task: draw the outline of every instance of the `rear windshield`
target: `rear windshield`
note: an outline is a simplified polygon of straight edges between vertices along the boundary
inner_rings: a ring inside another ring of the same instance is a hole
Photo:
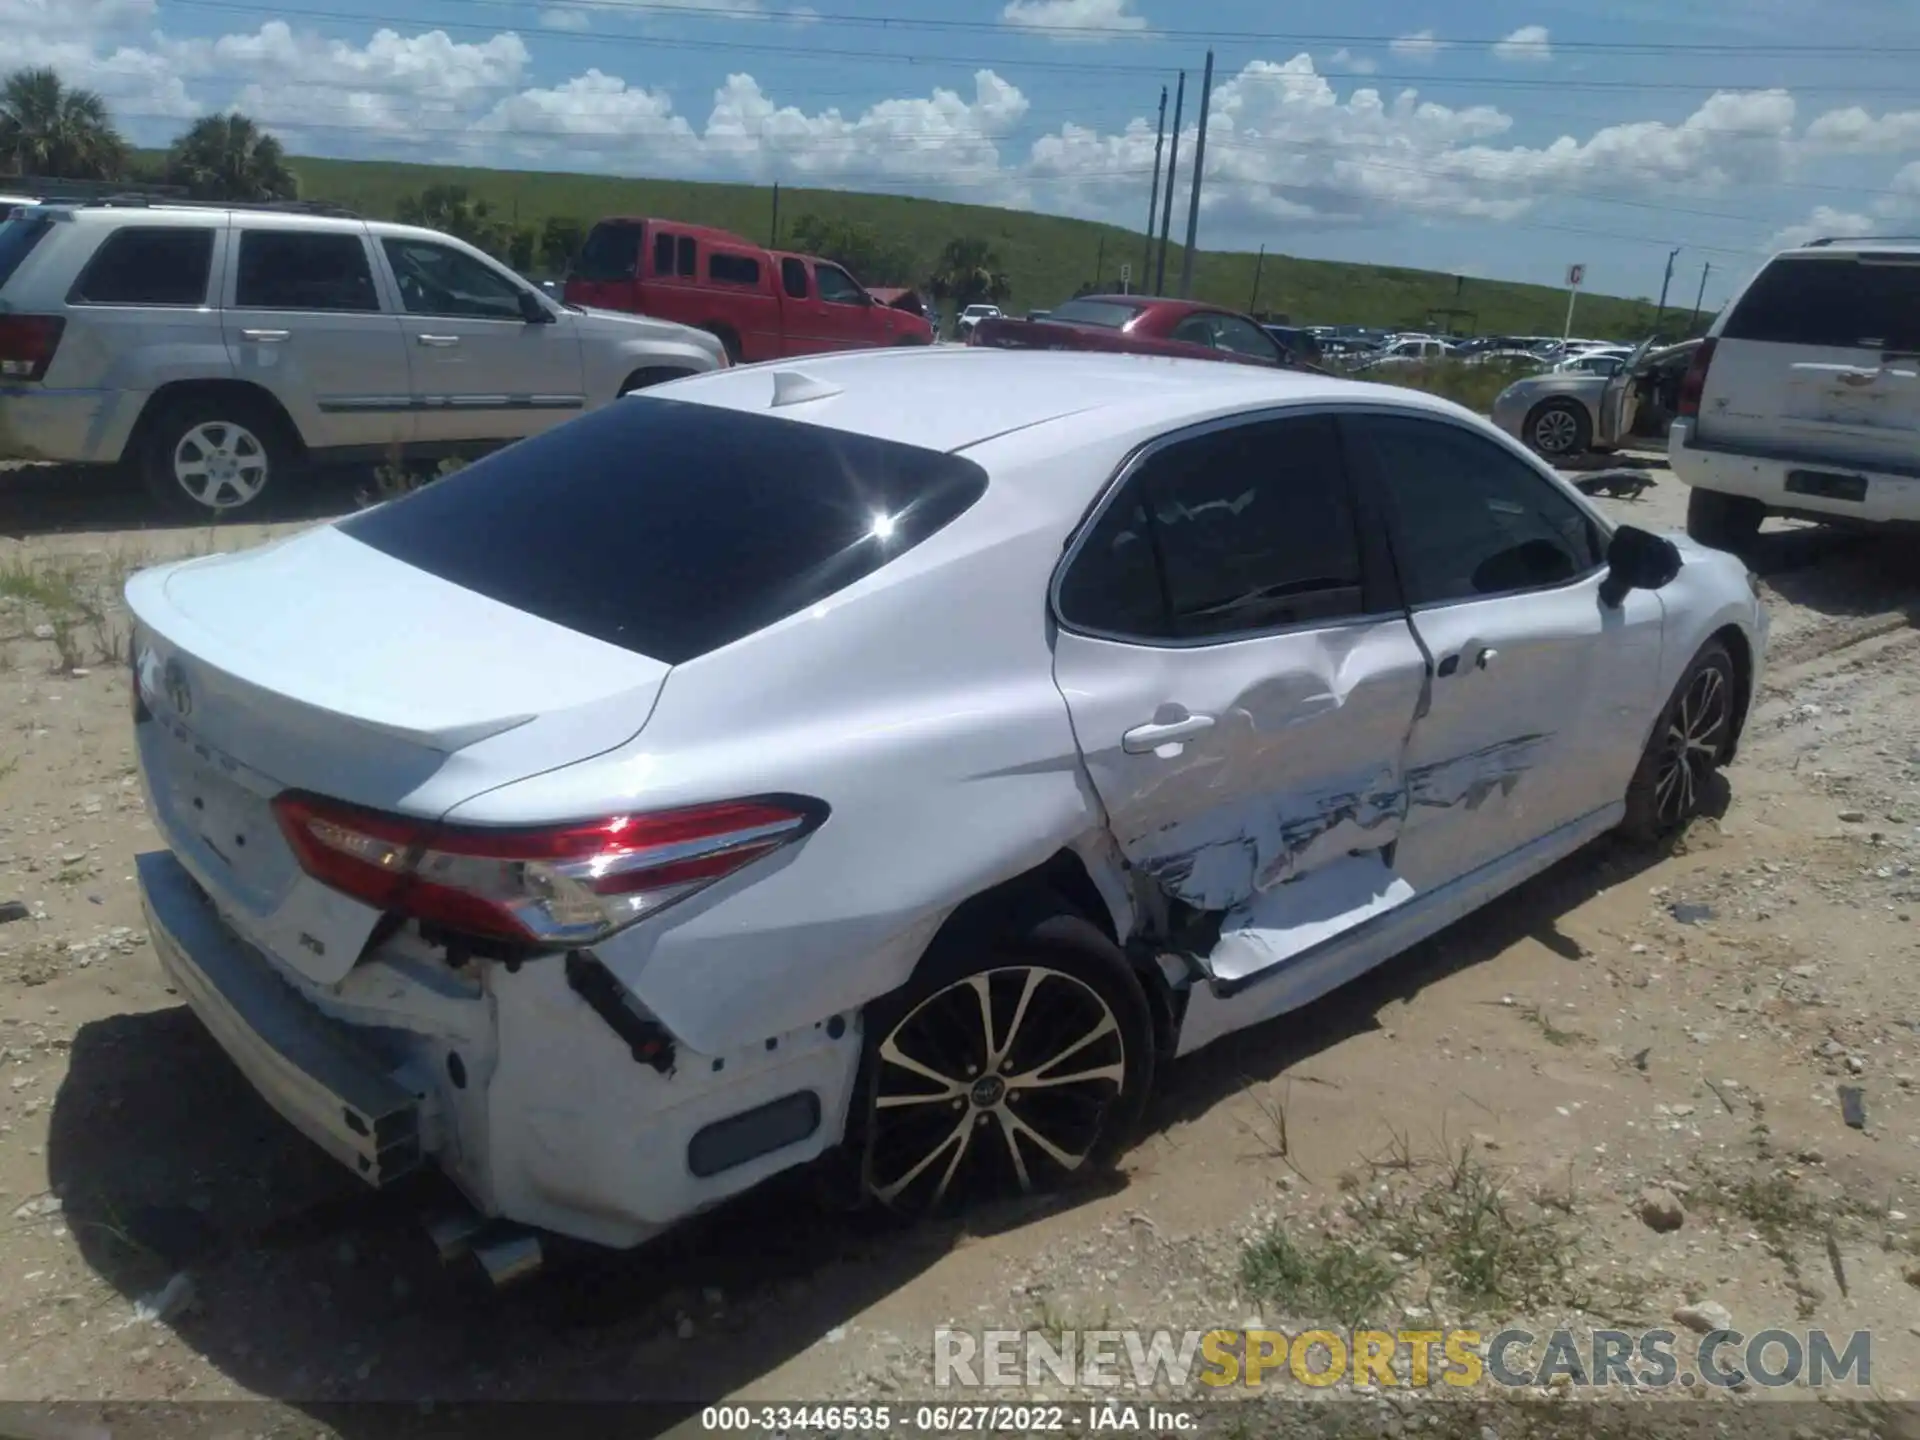
[[[1051,311],[1050,320],[1109,328],[1122,328],[1138,315],[1140,307],[1113,301],[1071,300]]]
[[[777,417],[635,395],[502,451],[422,490],[339,523],[345,534],[410,565],[553,623],[670,664],[680,664],[767,627],[851,585],[924,541],[972,506],[986,490],[986,474],[975,462],[943,453]]]
[[[1765,341],[1813,347],[1920,350],[1920,263],[1862,261],[1849,256],[1820,257],[1788,256],[1771,261],[1738,302],[1722,333],[1729,340]]]
[[[28,218],[23,216],[0,221],[0,287],[4,287],[15,271],[41,239],[51,228],[53,222],[44,216]]]
[[[602,222],[593,227],[571,269],[571,278],[592,282],[631,279],[636,274],[642,238],[642,226],[629,222]]]

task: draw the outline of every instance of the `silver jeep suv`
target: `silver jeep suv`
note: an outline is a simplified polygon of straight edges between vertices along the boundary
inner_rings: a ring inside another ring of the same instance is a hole
[[[231,513],[251,506],[302,465],[467,453],[522,438],[635,389],[728,364],[714,337],[675,323],[566,305],[546,296],[472,246],[435,231],[362,219],[318,206],[223,207],[115,200],[14,208],[0,224],[0,458],[134,465],[158,499],[178,514]]]

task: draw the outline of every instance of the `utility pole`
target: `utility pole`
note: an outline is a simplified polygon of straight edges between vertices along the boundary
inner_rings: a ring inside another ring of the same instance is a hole
[[[1704,300],[1704,293],[1711,270],[1711,262],[1706,262],[1703,267],[1703,272],[1693,314],[1689,323],[1689,334],[1694,329],[1700,316]]]
[[[1160,93],[1153,175],[1147,218],[1145,249],[1141,269],[1142,281],[1151,274],[1153,255],[1153,240],[1155,219],[1159,206],[1159,189],[1164,142],[1167,99],[1167,88],[1163,85]]]
[[[1207,52],[1203,76],[1199,124],[1196,142],[1188,220],[1180,283],[1181,298],[1190,298],[1197,237],[1197,229],[1204,162],[1214,56],[1211,49]]]
[[[1257,316],[1257,304],[1264,258],[1264,243],[1259,249],[1249,308],[1249,313]]]
[[[1093,279],[1097,292],[1104,286],[1104,253],[1105,237],[1103,232],[1099,238],[1096,263]]]
[[[1671,251],[1668,259],[1657,311],[1654,330],[1657,336],[1664,317],[1664,311],[1677,257],[1682,251],[1679,246]]]
[[[1154,295],[1164,294],[1166,257],[1171,218],[1181,118],[1184,98],[1184,70],[1178,75],[1173,125],[1170,138],[1160,236],[1154,282]]]
[[[779,241],[779,212],[780,190],[779,182],[775,181],[773,185],[772,194],[772,213],[769,248],[777,248]]]

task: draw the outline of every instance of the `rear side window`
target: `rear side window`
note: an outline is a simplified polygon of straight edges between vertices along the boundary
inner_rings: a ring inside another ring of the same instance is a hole
[[[1771,261],[1737,303],[1723,331],[1725,339],[1772,342],[1812,347],[1920,350],[1920,263],[1877,262],[1849,257],[1784,256]]]
[[[376,312],[379,304],[363,238],[355,234],[247,231],[240,234],[235,296],[237,309],[343,312]]]
[[[757,260],[750,257],[712,251],[709,256],[709,277],[712,282],[750,286],[757,286],[760,281],[760,266]]]
[[[806,299],[810,293],[807,267],[804,261],[797,258],[788,257],[782,260],[782,279],[784,292],[789,298]]]
[[[52,221],[43,217],[35,218],[13,218],[0,223],[0,288],[4,286],[28,255],[52,227]]]
[[[126,227],[109,234],[70,291],[70,303],[173,306],[200,306],[206,303],[215,231],[211,228],[161,227]]]
[[[634,278],[638,268],[643,228],[637,224],[622,222],[602,222],[593,227],[571,269],[570,278],[591,282],[607,282]]]
[[[853,584],[923,542],[973,505],[986,490],[986,472],[958,456],[766,415],[648,397],[631,397],[504,450],[413,494],[340,522],[344,533],[407,564],[551,622],[669,664],[683,663],[756,632]]]
[[[1083,299],[1068,300],[1052,311],[1049,318],[1061,322],[1119,329],[1130,323],[1140,312],[1140,307],[1119,302]]]

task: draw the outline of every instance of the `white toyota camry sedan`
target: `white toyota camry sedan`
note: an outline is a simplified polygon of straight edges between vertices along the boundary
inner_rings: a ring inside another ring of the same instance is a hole
[[[165,849],[138,862],[159,958],[213,1035],[285,1119],[374,1184],[437,1165],[496,1229],[628,1247],[787,1168],[830,1158],[872,1203],[912,1212],[1059,1182],[1117,1155],[1164,1061],[1314,1000],[1616,828],[1649,837],[1684,823],[1737,743],[1762,667],[1768,623],[1749,574],[1729,555],[1612,524],[1524,449],[1466,411],[1419,393],[1314,375],[1150,357],[939,349],[785,361],[674,382],[517,445],[414,494],[258,549],[157,567],[130,581],[138,754]]]

